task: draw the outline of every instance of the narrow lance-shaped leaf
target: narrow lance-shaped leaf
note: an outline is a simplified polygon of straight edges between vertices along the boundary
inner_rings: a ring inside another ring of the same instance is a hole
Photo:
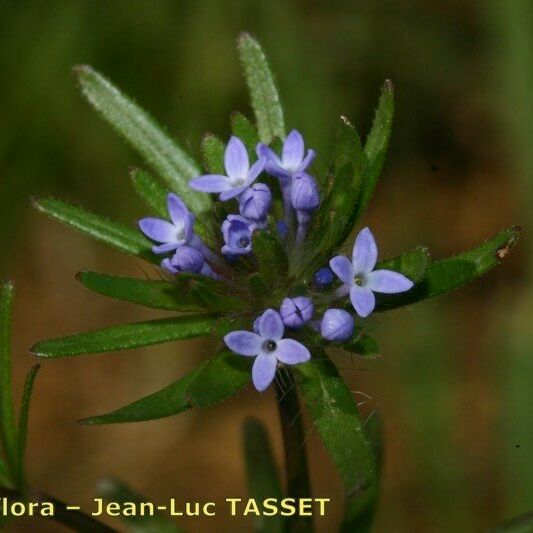
[[[210,196],[191,190],[187,183],[190,179],[200,174],[200,169],[188,154],[178,147],[154,120],[150,116],[128,97],[122,93],[106,78],[87,65],[80,65],[73,68],[78,80],[83,94],[91,105],[99,112],[106,121],[110,123],[169,184],[172,189],[182,197],[192,211],[198,214],[208,210],[211,204]]]
[[[362,422],[359,416],[356,404],[349,389],[340,376],[335,366],[323,351],[314,350],[312,359],[307,363],[295,366],[300,390],[311,416],[314,425],[339,472],[349,499],[356,497],[360,492],[371,489],[373,484],[377,483],[375,461],[370,444],[364,433]]]
[[[85,287],[100,294],[121,300],[159,309],[179,311],[200,311],[206,308],[193,293],[190,286],[190,279],[181,279],[181,275],[174,281],[146,280],[115,276],[91,272],[81,272],[76,276],[79,282]]]
[[[231,396],[238,390],[246,385],[250,381],[251,362],[251,358],[235,355],[234,353],[224,350],[208,361],[202,368],[189,387],[188,392],[188,396],[194,405],[201,407],[208,407],[217,403],[221,400]]]
[[[202,151],[205,167],[209,173],[225,175],[224,161],[225,145],[217,136],[207,133],[202,140]]]
[[[237,43],[239,55],[250,94],[252,107],[256,117],[258,133],[261,141],[268,144],[276,137],[285,138],[285,129],[283,113],[276,84],[265,55],[257,40],[247,33],[241,33]]]
[[[154,178],[149,174],[143,170],[134,167],[130,169],[130,176],[134,189],[138,195],[153,211],[158,216],[164,218],[168,218],[167,203],[167,192],[163,186]]]
[[[13,394],[11,372],[11,322],[14,287],[12,283],[6,283],[0,287],[0,427],[4,452],[6,457],[8,469],[11,478],[15,476],[17,463],[16,456],[16,428],[13,407]]]
[[[394,114],[394,88],[391,80],[386,80],[384,84],[374,118],[371,130],[366,140],[364,149],[363,172],[363,179],[355,216],[355,220],[359,219],[365,210],[372,196],[384,163],[390,139]]]
[[[247,148],[251,159],[256,158],[256,147],[260,140],[257,130],[251,121],[245,116],[238,112],[234,112],[231,117],[231,129],[233,134],[241,139]]]
[[[299,265],[295,265],[296,272],[304,271],[304,276],[309,277],[329,259],[334,251],[341,245],[351,232],[354,226],[357,207],[357,200],[360,194],[362,173],[362,148],[360,139],[356,129],[342,116],[333,157],[333,166],[330,186],[326,191],[326,195],[318,211],[314,216],[310,231],[305,255],[298,254]]]
[[[25,382],[22,397],[17,436],[17,487],[25,487],[25,458],[27,434],[28,430],[29,410],[35,379],[41,365],[36,364],[28,371]]]
[[[212,405],[235,395],[244,385],[249,378],[249,371],[236,371],[233,366],[233,359],[228,357],[228,352],[224,351],[217,355],[212,359],[204,362],[181,378],[163,389],[107,414],[92,417],[79,421],[83,424],[94,425],[117,423],[139,422],[158,419],[175,415],[194,407]],[[201,387],[205,387],[206,393],[202,394]],[[193,391],[189,390],[195,385]]]
[[[339,346],[342,349],[366,358],[374,358],[379,357],[380,353],[379,345],[376,340],[371,337],[367,335],[361,335],[354,340],[343,344]]]
[[[395,295],[377,295],[377,310],[387,310],[411,304],[449,292],[465,284],[482,275],[503,261],[519,238],[520,228],[514,227],[503,231],[495,237],[476,248],[449,258],[433,262],[429,265],[423,278],[408,292]]]
[[[121,517],[122,522],[131,528],[128,530],[138,533],[180,533],[184,530],[179,527],[160,513],[156,511],[154,514],[148,514],[144,515],[140,513],[135,516],[130,516],[124,513]],[[97,486],[97,493],[105,499],[110,502],[121,504],[132,503],[139,505],[150,500],[145,497],[138,494],[125,484],[113,478],[108,477],[100,480]]]
[[[33,201],[34,206],[41,212],[72,227],[89,236],[99,241],[114,247],[121,251],[141,257],[155,263],[159,263],[160,259],[151,252],[151,243],[137,230],[125,227],[118,223],[62,201],[50,198],[38,198]]]
[[[379,492],[379,483],[375,483],[369,490],[348,502],[346,506],[344,518],[340,529],[341,533],[351,533],[355,531],[362,533],[370,532],[372,529],[373,520],[378,500]],[[378,411],[373,411],[365,423],[364,428],[367,437],[371,444],[374,455],[376,458],[378,473],[381,471],[383,438],[382,430],[381,418]]]
[[[30,349],[33,354],[40,357],[51,358],[91,353],[97,353],[130,349],[167,342],[202,336],[209,335],[215,326],[216,315],[195,315],[188,317],[176,317],[136,323],[117,326],[99,330],[57,338],[37,343]]]
[[[394,258],[378,262],[375,269],[389,269],[401,273],[415,283],[421,281],[424,277],[427,271],[430,261],[430,257],[429,250],[425,247],[419,246],[414,249]]]
[[[257,501],[263,501],[268,498],[274,498],[279,502],[283,497],[280,481],[277,474],[277,470],[266,428],[260,421],[254,418],[250,418],[245,421],[243,428],[243,445],[249,496]],[[255,531],[262,533],[281,533],[285,531],[284,518],[278,514],[271,517],[261,516],[254,517],[255,523]]]

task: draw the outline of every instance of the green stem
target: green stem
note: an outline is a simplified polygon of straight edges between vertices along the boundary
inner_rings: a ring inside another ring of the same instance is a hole
[[[0,498],[6,497],[9,503],[20,502],[25,502],[40,503],[49,502],[53,504],[54,508],[54,515],[47,518],[63,524],[75,531],[83,533],[118,533],[115,529],[109,527],[78,510],[68,510],[66,504],[58,500],[53,497],[38,491],[30,490],[24,495],[19,491],[2,487],[0,487]]]
[[[305,438],[296,386],[291,369],[287,368],[282,381],[276,380],[276,393],[285,453],[285,460],[288,488],[288,496],[292,498],[307,498],[311,496],[311,492],[305,445]],[[289,524],[289,531],[294,532],[307,532],[313,530],[312,518],[295,515]]]

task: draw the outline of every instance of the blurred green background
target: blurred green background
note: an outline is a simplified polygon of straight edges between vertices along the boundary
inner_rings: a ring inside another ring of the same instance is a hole
[[[283,1],[59,0],[44,2],[0,1],[0,117],[0,276],[14,279],[19,290],[15,316],[16,382],[20,388],[22,371],[32,362],[26,348],[39,339],[116,323],[154,317],[154,313],[85,293],[73,278],[77,271],[87,269],[142,276],[142,264],[94,243],[34,213],[30,206],[31,195],[54,194],[132,224],[144,211],[128,185],[127,166],[142,162],[80,98],[69,70],[75,63],[90,63],[155,115],[181,144],[198,157],[201,134],[210,131],[227,138],[230,112],[237,109],[251,114],[234,47],[237,32],[245,29],[260,37],[279,80],[288,126],[300,129],[319,155],[316,170],[325,169],[339,113],[348,116],[364,135],[368,130],[382,81],[389,76],[395,82],[397,113],[388,163],[364,223],[373,227],[385,255],[392,255],[419,243],[428,245],[436,258],[473,246],[515,222],[525,226],[523,243],[502,267],[452,296],[372,319],[371,327],[382,345],[383,357],[369,364],[338,362],[353,389],[373,396],[365,410],[380,409],[385,423],[385,473],[375,532],[483,531],[507,517],[533,509],[533,251],[528,236],[533,215],[528,202],[533,196],[533,3],[529,0],[437,0]],[[273,395],[248,393],[211,411],[195,411],[164,421],[116,427],[78,427],[75,419],[109,410],[166,385],[208,354],[206,345],[191,342],[117,354],[47,362],[39,378],[30,425],[29,466],[35,485],[66,500],[88,505],[98,477],[113,473],[154,499],[183,498],[217,501],[246,494],[240,447],[240,424],[245,415],[255,413],[271,427],[277,456],[281,460],[278,424]],[[318,523],[318,531],[334,531],[343,507],[342,489],[314,431],[308,439],[314,493],[333,498],[331,515]],[[252,522],[220,515],[213,519],[187,523],[193,531],[250,531]],[[58,531],[58,526],[28,520],[7,526],[10,531]]]

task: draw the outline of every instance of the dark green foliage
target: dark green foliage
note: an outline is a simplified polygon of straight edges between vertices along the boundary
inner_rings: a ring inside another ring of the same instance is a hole
[[[209,335],[214,328],[216,316],[211,315],[196,315],[187,317],[168,318],[117,326],[89,332],[57,338],[37,343],[30,349],[34,355],[45,358],[52,358],[82,354],[131,349],[161,343],[195,337]]]
[[[202,150],[204,165],[207,171],[212,174],[225,174],[224,159],[224,155],[226,146],[219,138],[212,134],[206,134],[202,140]]]
[[[167,191],[158,181],[145,171],[137,168],[130,168],[130,177],[134,189],[139,196],[152,210],[154,214],[162,218],[168,218],[167,203]]]

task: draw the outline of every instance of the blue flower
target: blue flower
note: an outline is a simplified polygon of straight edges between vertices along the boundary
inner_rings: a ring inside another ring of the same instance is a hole
[[[192,241],[198,240],[193,233],[194,217],[182,200],[175,194],[169,193],[167,197],[167,208],[172,222],[163,219],[150,217],[142,219],[138,223],[139,227],[144,234],[151,239],[162,244],[153,247],[152,250],[155,254],[164,254],[177,249],[179,247]]]
[[[354,332],[354,321],[352,316],[347,311],[340,309],[328,309],[324,314],[320,324],[320,333],[327,340],[339,342],[343,342],[351,338]]]
[[[298,328],[302,326],[311,319],[314,309],[313,302],[309,298],[301,296],[291,298],[285,298],[280,307],[280,315],[285,325],[292,328]]]
[[[266,158],[265,170],[270,174],[283,180],[290,180],[293,176],[296,173],[305,171],[311,164],[316,156],[314,150],[309,149],[305,155],[304,141],[302,135],[296,130],[292,130],[286,138],[283,144],[281,159],[276,155],[274,151],[265,144],[259,143],[256,149],[258,156]]]
[[[223,254],[236,255],[240,255],[250,253],[252,248],[252,232],[256,229],[256,225],[250,222],[244,217],[237,215],[228,215],[227,219],[222,224],[222,232],[225,243],[221,250]]]
[[[263,170],[265,165],[265,160],[261,157],[250,167],[249,159],[247,150],[244,144],[238,137],[232,136],[229,141],[225,151],[224,164],[227,175],[211,174],[192,179],[188,184],[192,189],[203,192],[214,193],[220,193],[219,198],[224,201],[237,197],[245,191],[257,178]]]
[[[268,214],[272,201],[271,191],[267,185],[263,183],[255,183],[243,192],[239,198],[239,210],[242,216],[250,220],[257,221],[264,221]]]
[[[284,339],[284,324],[279,314],[274,309],[267,309],[257,320],[257,332],[242,331],[235,331],[228,334],[224,337],[224,342],[233,352],[244,356],[255,357],[252,369],[252,380],[255,387],[258,391],[264,391],[274,379],[278,362],[291,365],[307,362],[311,356],[309,350],[299,342],[293,339]]]
[[[375,309],[375,299],[374,292],[392,294],[408,291],[414,286],[413,282],[400,273],[384,269],[374,270],[377,260],[378,251],[374,236],[368,228],[364,228],[357,236],[355,240],[351,262],[347,257],[339,255],[331,259],[329,264],[333,271],[344,284],[335,293],[340,297],[349,294],[352,305],[359,316],[364,317],[368,316]]]

